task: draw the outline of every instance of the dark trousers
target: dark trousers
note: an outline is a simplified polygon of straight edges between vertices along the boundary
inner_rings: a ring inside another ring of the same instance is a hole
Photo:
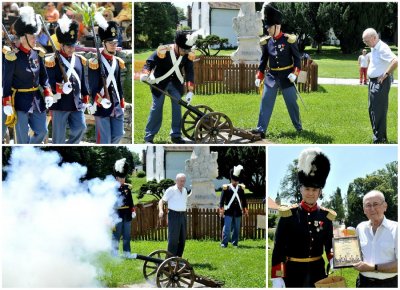
[[[325,263],[322,258],[316,261],[307,263],[303,262],[294,262],[290,261],[286,263],[286,278],[284,278],[285,284],[287,288],[295,287],[298,288],[315,288],[315,282],[320,280],[326,278],[325,269]]]
[[[380,85],[377,78],[371,78],[369,83],[368,100],[368,105],[370,120],[373,132],[373,142],[387,142],[387,120],[388,104],[389,102],[388,97],[390,88],[391,80],[388,76]]]
[[[398,277],[397,275],[394,277],[386,279],[379,279],[369,278],[359,274],[357,278],[356,285],[357,288],[397,288],[398,284]]]
[[[175,257],[176,256],[182,257],[185,245],[186,235],[186,225],[187,223],[186,212],[180,212],[169,210],[168,213],[168,251],[172,253]]]

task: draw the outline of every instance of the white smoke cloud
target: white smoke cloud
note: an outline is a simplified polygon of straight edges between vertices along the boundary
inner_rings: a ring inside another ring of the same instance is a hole
[[[45,152],[33,147],[24,147],[13,148],[10,164],[6,169],[7,177],[2,186],[2,277],[3,287],[96,287],[101,286],[96,279],[98,272],[92,261],[94,256],[102,251],[111,251],[111,239],[110,228],[113,212],[113,207],[116,202],[118,184],[112,176],[108,176],[105,180],[95,179],[85,182],[79,181],[86,173],[87,169],[76,163],[67,163],[60,165],[61,157],[55,152]]]

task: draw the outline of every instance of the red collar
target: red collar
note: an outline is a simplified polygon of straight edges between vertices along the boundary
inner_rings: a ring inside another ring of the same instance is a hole
[[[283,35],[283,34],[281,31],[277,36],[273,37],[274,39],[275,40],[280,39]]]
[[[71,58],[72,56],[73,55],[69,56],[61,49],[60,50],[60,54],[65,58]]]
[[[112,60],[113,59],[113,55],[108,54],[107,55],[104,51],[103,49],[102,54],[107,60]]]
[[[27,54],[32,50],[30,48],[28,49],[22,46],[24,45],[20,44],[20,46],[18,48],[19,50]]]
[[[317,210],[318,209],[318,205],[317,203],[313,206],[311,207],[308,205],[303,201],[302,200],[300,204],[303,209],[308,212],[313,212]]]

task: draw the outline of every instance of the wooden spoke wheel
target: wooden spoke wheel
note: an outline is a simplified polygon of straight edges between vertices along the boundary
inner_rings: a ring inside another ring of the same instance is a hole
[[[220,112],[211,112],[202,117],[198,122],[195,129],[194,136],[196,143],[212,143],[217,144],[226,143],[230,143],[234,130],[231,120],[228,116]]]
[[[172,257],[165,260],[159,267],[157,271],[156,277],[156,281],[157,287],[162,288],[192,288],[195,281],[195,276],[194,271],[191,265],[185,260],[179,257]]]
[[[150,283],[155,284],[156,276],[157,271],[160,264],[150,261],[145,261],[143,267],[143,274],[146,280]],[[153,252],[148,255],[149,257],[156,258],[161,260],[165,260],[173,256],[173,254],[165,250],[158,250]]]
[[[194,141],[194,131],[197,123],[201,117],[202,116],[199,116],[195,113],[189,110],[187,110],[183,115],[182,119],[182,123],[181,127],[183,135],[189,139],[193,141]],[[196,105],[198,106],[193,106],[202,112],[206,114],[213,111],[210,107],[203,105]]]

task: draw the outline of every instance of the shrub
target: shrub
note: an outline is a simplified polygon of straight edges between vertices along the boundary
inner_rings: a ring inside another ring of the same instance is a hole
[[[143,171],[138,171],[136,175],[138,178],[142,178],[146,176],[146,173]]]

